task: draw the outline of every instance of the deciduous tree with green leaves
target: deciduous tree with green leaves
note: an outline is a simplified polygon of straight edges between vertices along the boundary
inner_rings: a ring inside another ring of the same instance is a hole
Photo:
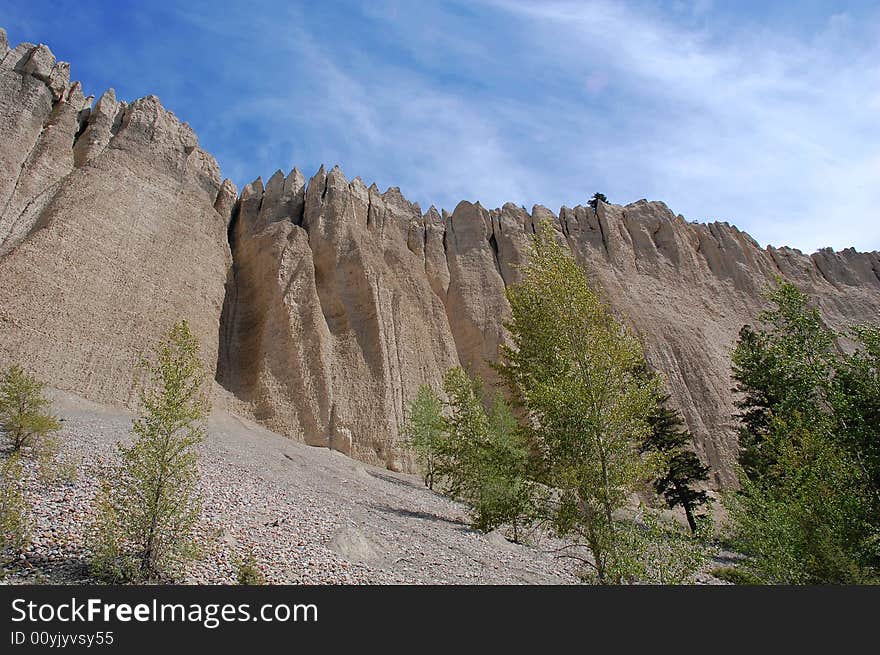
[[[410,406],[409,414],[402,430],[406,445],[413,451],[423,475],[424,485],[433,491],[438,459],[442,451],[445,425],[442,414],[442,403],[436,392],[430,387],[426,385],[420,385],[416,395]]]
[[[832,382],[829,400],[833,410],[836,431],[841,435],[841,441],[868,479],[876,495],[880,493],[880,325],[860,325],[853,328],[848,336],[854,341],[857,347],[854,351],[841,357]]]
[[[632,575],[631,563],[639,558],[622,532],[618,513],[626,507],[633,492],[651,477],[650,464],[638,451],[651,430],[648,421],[659,386],[656,376],[639,374],[646,365],[639,340],[613,316],[612,312],[590,285],[585,273],[556,241],[552,225],[544,223],[535,238],[529,263],[522,269],[522,283],[509,287],[507,294],[513,318],[506,323],[513,345],[502,347],[502,360],[498,369],[527,414],[542,465],[543,481],[557,492],[551,517],[558,532],[585,545],[593,556],[588,563],[599,583],[620,583]]]
[[[486,532],[508,524],[513,528],[513,541],[519,541],[522,527],[532,519],[536,486],[530,478],[529,453],[525,436],[502,395],[496,394],[492,407],[487,413],[482,401],[482,386],[479,380],[473,380],[461,367],[454,367],[445,373],[443,390],[447,398],[445,416],[438,410],[436,394],[428,389],[419,391],[411,413],[409,433],[421,432],[423,440],[429,435],[432,446],[432,480],[438,483],[443,492],[471,505],[471,523],[474,528]]]
[[[455,367],[448,370],[444,377],[443,390],[447,398],[447,414],[444,418],[444,434],[436,463],[436,472],[441,480],[443,493],[472,503],[477,496],[476,487],[479,476],[480,459],[479,452],[485,445],[489,429],[489,421],[481,401],[481,383],[477,380],[472,380],[462,368]]]
[[[728,495],[725,502],[734,532],[734,546],[749,557],[743,567],[759,581],[772,584],[808,584],[869,582],[875,579],[870,565],[871,531],[864,519],[868,500],[864,482],[853,462],[830,434],[828,422],[817,417],[796,414],[788,417],[774,417],[764,444],[773,461],[764,476],[740,476],[741,489]]]
[[[196,552],[192,532],[199,515],[200,499],[197,489],[197,447],[204,435],[204,422],[208,409],[204,394],[205,373],[198,355],[199,345],[185,320],[173,327],[149,360],[143,359],[140,368],[144,373],[139,394],[141,411],[133,426],[135,438],[131,444],[119,448],[122,466],[111,480],[110,492],[99,497],[98,529],[93,551],[107,555],[99,568],[133,581],[174,579]]]
[[[519,543],[521,535],[521,527],[530,524],[534,518],[539,489],[532,478],[528,434],[518,423],[503,395],[497,393],[488,416],[489,424],[488,438],[480,453],[478,496],[478,518],[477,527],[484,530],[491,530],[508,523],[512,528],[513,541]]]
[[[60,427],[59,420],[49,412],[50,402],[44,395],[45,384],[28,374],[18,365],[12,365],[4,373],[0,382],[0,429],[14,453],[28,446],[39,453],[40,448]]]

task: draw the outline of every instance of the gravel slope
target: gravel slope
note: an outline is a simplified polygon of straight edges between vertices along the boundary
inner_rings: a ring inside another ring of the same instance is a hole
[[[331,451],[298,444],[226,412],[216,412],[210,417],[208,436],[202,447],[201,481],[205,509],[198,529],[204,554],[186,576],[189,583],[233,583],[236,558],[251,549],[272,582],[303,584],[426,583],[455,584],[548,584],[577,582],[568,561],[555,558],[551,539],[532,546],[513,545],[498,534],[481,535],[467,527],[466,507],[425,489],[418,478],[366,465]],[[42,481],[34,462],[27,462],[27,497],[33,509],[33,543],[22,561],[7,570],[6,583],[88,582],[83,550],[83,535],[90,520],[90,507],[101,471],[114,462],[114,443],[129,436],[131,416],[123,411],[91,403],[70,394],[54,392],[54,409],[64,420],[62,457],[78,462],[78,478],[72,483]]]

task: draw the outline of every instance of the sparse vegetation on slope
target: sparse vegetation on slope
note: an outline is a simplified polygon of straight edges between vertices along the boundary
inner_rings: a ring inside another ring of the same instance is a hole
[[[578,581],[571,571],[573,562],[556,558],[557,540],[545,535],[528,547],[511,543],[495,533],[483,534],[469,528],[469,507],[425,488],[420,478],[365,464],[326,449],[310,447],[269,431],[254,423],[218,409],[208,421],[208,436],[199,447],[199,491],[204,503],[193,534],[200,546],[200,556],[189,563],[179,581],[188,584],[236,584],[238,555],[252,551],[270,584],[568,584]],[[25,558],[7,566],[9,582],[92,583],[90,541],[85,534],[96,516],[92,498],[100,492],[100,482],[122,463],[116,443],[130,434],[132,414],[117,407],[98,405],[64,392],[52,392],[53,404],[64,419],[62,435],[67,449],[81,468],[75,482],[47,487],[39,480],[36,461],[23,457],[23,495],[30,505],[31,540],[24,551]],[[345,540],[357,542],[358,548],[343,548]]]
[[[516,542],[522,527],[534,523],[552,527],[558,535],[571,541],[560,549],[562,557],[577,559],[584,565],[584,579],[609,584],[634,581],[667,584],[689,581],[709,558],[705,527],[699,530],[694,510],[707,496],[692,486],[706,479],[706,469],[687,448],[690,438],[677,414],[666,408],[658,376],[648,370],[638,339],[616,320],[591,286],[584,272],[556,242],[552,226],[546,223],[535,237],[532,256],[522,271],[523,281],[507,290],[513,317],[507,325],[514,345],[502,347],[502,360],[496,367],[524,414],[519,422],[503,396],[497,393],[490,412],[485,411],[481,385],[458,367],[448,370],[444,382],[446,417],[434,392],[422,389],[411,407],[408,432],[430,433],[434,456],[431,473],[441,482],[443,491],[472,505],[472,526],[484,531],[510,524]],[[684,506],[694,537],[659,516],[658,509],[642,506],[633,512],[632,495],[646,491],[650,480],[670,505]]]
[[[585,273],[557,241],[551,224],[545,222],[533,241],[533,250],[521,283],[510,287],[507,293],[513,316],[507,324],[514,345],[502,347],[502,361],[498,368],[513,394],[527,414],[529,431],[540,459],[535,472],[553,493],[544,510],[557,533],[588,549],[590,557],[581,557],[593,580],[604,585],[632,581],[665,581],[686,577],[688,570],[671,575],[671,562],[684,563],[692,576],[703,562],[703,556],[687,557],[677,544],[692,545],[691,539],[677,540],[673,527],[660,525],[651,514],[638,521],[629,512],[632,494],[643,491],[646,482],[654,477],[659,458],[640,454],[640,447],[651,433],[649,418],[655,410],[661,380],[648,372],[639,340],[617,320],[589,282]]]
[[[237,584],[248,586],[267,585],[266,577],[252,552],[251,551],[238,562],[237,569]]]
[[[4,563],[17,556],[28,541],[28,526],[27,507],[22,492],[23,481],[22,466],[18,454],[14,453],[5,460],[0,467],[0,559],[0,563]]]

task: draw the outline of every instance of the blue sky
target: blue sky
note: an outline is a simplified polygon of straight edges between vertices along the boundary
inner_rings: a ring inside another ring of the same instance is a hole
[[[197,131],[201,145],[216,156],[225,174],[239,184],[297,165],[309,176],[324,162],[384,188],[397,185],[411,201],[451,209],[463,198],[494,207],[509,201],[529,207],[583,204],[596,189],[620,204],[643,198],[661,200],[690,220],[726,220],[750,232],[761,244],[790,245],[809,251],[825,246],[880,250],[880,6],[875,2],[762,1],[578,2],[496,0],[432,2],[377,0],[370,2],[105,2],[32,2],[0,4],[0,22],[13,42],[44,42],[72,66],[72,76],[96,97],[112,85],[123,100],[153,94]]]

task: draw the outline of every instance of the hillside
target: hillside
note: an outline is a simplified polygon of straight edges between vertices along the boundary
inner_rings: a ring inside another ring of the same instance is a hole
[[[395,473],[355,461],[331,450],[312,448],[270,432],[248,421],[221,411],[212,413],[201,453],[200,471],[204,508],[197,530],[201,552],[184,581],[204,584],[235,583],[237,559],[252,551],[272,583],[305,584],[561,584],[577,582],[569,560],[557,558],[557,542],[546,537],[528,546],[509,543],[501,533],[481,534],[469,528],[466,507],[426,489],[416,476]],[[28,468],[26,495],[33,512],[34,538],[23,559],[9,569],[11,583],[75,583],[89,580],[82,544],[99,478],[115,460],[115,443],[130,438],[131,415],[123,410],[90,402],[66,392],[52,393],[53,408],[63,420],[61,460],[77,463],[78,473],[75,480],[42,481],[35,460],[25,460]]]

